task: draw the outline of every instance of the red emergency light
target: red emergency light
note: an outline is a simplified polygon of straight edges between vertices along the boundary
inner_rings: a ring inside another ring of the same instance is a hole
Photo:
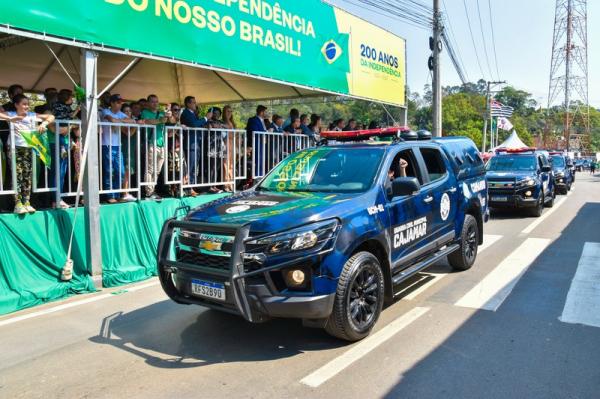
[[[406,125],[401,127],[394,127],[371,129],[348,131],[325,131],[320,133],[320,137],[328,140],[347,141],[360,141],[367,140],[372,137],[388,138],[391,137],[398,137],[399,133],[410,131],[410,130]]]
[[[535,152],[537,149],[533,147],[523,147],[521,148],[502,148],[496,149],[496,153],[520,153],[531,152]]]
[[[564,153],[559,151],[553,151],[548,153],[550,154],[548,155],[564,155]]]

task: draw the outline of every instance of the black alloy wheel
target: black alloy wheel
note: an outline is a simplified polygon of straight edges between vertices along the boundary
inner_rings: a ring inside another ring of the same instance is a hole
[[[380,284],[379,277],[374,269],[373,265],[369,265],[361,270],[355,277],[352,283],[347,305],[350,313],[350,318],[356,329],[362,330],[370,324],[377,313],[379,299],[377,293]]]
[[[448,261],[452,268],[456,270],[462,271],[470,269],[475,262],[478,253],[479,237],[479,227],[475,218],[471,214],[466,214],[460,236],[460,248],[448,255]]]
[[[385,287],[384,278],[378,258],[369,252],[363,251],[355,254],[346,262],[338,281],[338,286],[335,295],[333,310],[325,325],[325,330],[332,336],[349,341],[357,341],[367,336],[377,321],[383,307]]]

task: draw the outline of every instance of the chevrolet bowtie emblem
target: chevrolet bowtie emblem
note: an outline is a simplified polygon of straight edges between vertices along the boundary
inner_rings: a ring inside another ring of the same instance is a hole
[[[212,241],[200,241],[199,244],[199,248],[202,249],[209,251],[219,251],[222,249],[222,245],[223,243]]]

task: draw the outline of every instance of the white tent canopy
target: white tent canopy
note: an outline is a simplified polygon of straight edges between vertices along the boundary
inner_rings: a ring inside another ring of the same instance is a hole
[[[149,94],[156,94],[162,102],[182,102],[186,95],[194,95],[199,103],[217,103],[286,98],[297,98],[324,95],[323,92],[274,82],[249,75],[236,74],[206,67],[171,63],[142,57],[110,91],[130,100],[136,100]],[[62,88],[72,88],[72,84],[44,43],[40,40],[18,37],[0,33],[0,87],[4,88],[16,83],[21,84],[28,92],[41,92],[47,87]],[[105,52],[100,52],[98,60],[98,87],[103,88],[135,58],[127,55]],[[75,81],[80,81],[80,49],[62,44],[48,43]]]
[[[501,148],[506,149],[517,149],[524,148],[528,147],[519,137],[515,130],[513,130],[510,136],[502,143],[493,150]]]

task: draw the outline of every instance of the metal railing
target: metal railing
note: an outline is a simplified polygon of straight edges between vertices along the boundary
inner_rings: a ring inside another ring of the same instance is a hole
[[[234,191],[240,180],[259,179],[291,153],[310,147],[312,143],[310,137],[300,134],[264,132],[253,132],[252,149],[245,130],[188,128],[180,126],[165,126],[161,136],[160,128],[150,125],[98,122],[99,152],[99,164],[89,166],[98,171],[100,184],[99,193],[105,198],[116,198],[129,194],[138,199],[153,192],[159,183],[159,176],[163,176],[162,183],[176,196],[183,196],[189,189],[219,187]],[[32,164],[32,193],[47,193],[51,201],[58,204],[62,200],[76,195],[82,152],[81,122],[73,120],[57,120],[48,131],[50,146],[51,165],[49,169],[34,156]],[[9,147],[0,149],[0,195],[14,195],[17,184],[14,129],[11,124]]]
[[[262,177],[286,157],[292,153],[310,147],[312,144],[311,138],[303,134],[296,134],[272,132],[253,132],[252,175],[254,179]]]

